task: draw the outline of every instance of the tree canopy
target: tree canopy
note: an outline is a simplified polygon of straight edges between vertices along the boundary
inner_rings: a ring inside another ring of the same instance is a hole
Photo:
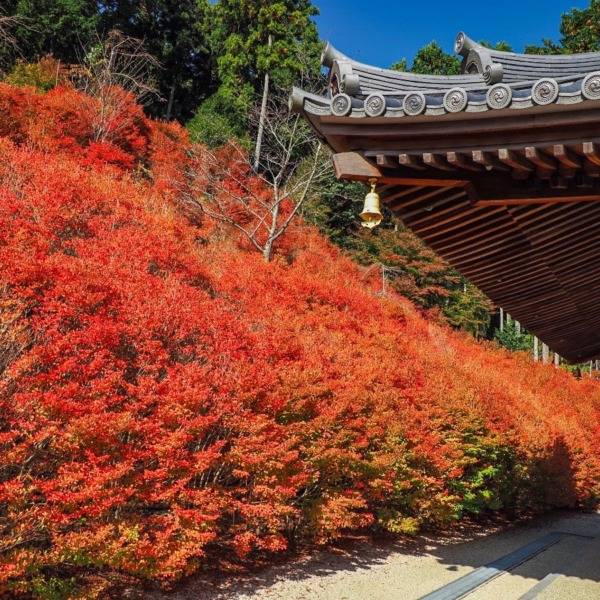
[[[589,7],[584,9],[574,8],[562,15],[559,29],[561,36],[558,42],[543,38],[541,46],[533,45],[526,46],[525,52],[535,54],[552,54],[592,52],[600,50],[600,0],[591,0]]]

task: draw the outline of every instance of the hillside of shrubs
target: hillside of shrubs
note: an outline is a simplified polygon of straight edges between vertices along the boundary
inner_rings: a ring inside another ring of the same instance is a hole
[[[560,507],[594,508],[600,502],[600,384],[593,378],[574,379],[567,371],[533,362],[527,355],[503,350],[427,320],[409,301],[391,292],[383,295],[343,253],[300,219],[294,220],[269,263],[232,229],[203,215],[188,198],[203,191],[193,166],[201,155],[178,124],[149,120],[131,97],[117,87],[101,99],[61,86],[44,93],[0,83],[0,595],[57,598],[92,597],[110,593],[111,582],[123,577],[155,582],[172,581],[202,569],[227,554],[242,556],[326,543],[358,529],[411,535],[423,528],[446,527],[466,516],[482,518],[497,512],[513,516]],[[262,184],[249,169],[219,184],[234,193],[243,184],[258,189]]]

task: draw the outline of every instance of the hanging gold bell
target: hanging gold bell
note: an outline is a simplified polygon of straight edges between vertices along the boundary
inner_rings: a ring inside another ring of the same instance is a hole
[[[365,221],[360,224],[364,227],[372,228],[376,226],[382,221],[383,217],[380,211],[380,200],[379,195],[375,192],[376,180],[374,179],[370,179],[371,187],[371,191],[366,196],[363,210],[359,215]]]

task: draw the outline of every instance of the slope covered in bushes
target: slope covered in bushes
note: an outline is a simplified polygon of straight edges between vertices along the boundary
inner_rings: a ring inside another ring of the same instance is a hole
[[[117,110],[109,120],[100,101],[60,87],[44,95],[0,84],[0,372],[0,590],[37,595],[63,594],[97,574],[121,573],[151,579],[172,579],[192,572],[217,553],[231,549],[242,555],[259,548],[277,551],[299,542],[325,542],[355,528],[371,527],[412,534],[424,525],[445,525],[465,515],[500,510],[513,513],[559,506],[595,506],[600,498],[600,386],[592,379],[574,380],[567,372],[531,362],[527,356],[502,351],[428,322],[402,297],[379,296],[365,284],[358,269],[312,229],[296,223],[288,232],[275,260],[268,264],[232,232],[207,221],[179,201],[190,144],[181,128],[146,120],[130,98],[113,89]]]

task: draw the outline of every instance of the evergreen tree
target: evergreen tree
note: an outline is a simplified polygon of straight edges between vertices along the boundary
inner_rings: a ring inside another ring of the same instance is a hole
[[[432,41],[417,52],[410,69],[407,68],[407,60],[403,59],[391,65],[391,70],[408,71],[415,73],[433,75],[454,75],[460,73],[460,59],[454,55],[445,53],[441,47],[436,41]]]
[[[103,30],[117,29],[124,35],[143,40],[148,52],[156,58],[163,67],[155,72],[156,86],[162,98],[162,103],[156,103],[150,107],[150,112],[168,120],[175,118],[186,120],[192,116],[202,98],[209,94],[211,87],[211,58],[206,42],[207,18],[211,8],[208,0],[150,0],[140,3],[123,0],[113,0],[99,4]]]
[[[263,91],[264,76],[268,73],[272,83],[279,88],[288,89],[294,82],[302,85],[311,74],[320,72],[319,58],[321,47],[316,26],[311,18],[319,13],[309,0],[278,0],[270,2],[259,0],[218,0],[213,8],[211,27],[211,51],[216,58],[218,78],[221,84],[223,97],[237,110],[246,111],[257,95]]]
[[[446,54],[436,41],[433,41],[418,51],[411,68],[411,72],[416,73],[432,75],[455,75],[460,73],[460,59],[454,55]]]
[[[515,320],[511,319],[505,323],[502,330],[498,329],[495,330],[495,338],[500,345],[512,351],[530,351],[533,345],[533,337],[531,334],[524,332]]]
[[[9,0],[3,7],[7,14],[15,18],[19,23],[14,33],[20,54],[12,54],[13,62],[19,56],[29,62],[34,62],[49,54],[62,61],[69,63],[78,63],[82,49],[92,37],[100,25],[100,17],[96,0],[54,0],[50,3],[46,0]]]
[[[561,36],[558,43],[546,38],[542,40],[542,46],[531,45],[526,47],[525,52],[533,54],[558,54],[565,53],[569,54],[600,51],[600,0],[591,0],[588,8],[582,9],[574,8],[569,12],[562,15],[559,29]]]

